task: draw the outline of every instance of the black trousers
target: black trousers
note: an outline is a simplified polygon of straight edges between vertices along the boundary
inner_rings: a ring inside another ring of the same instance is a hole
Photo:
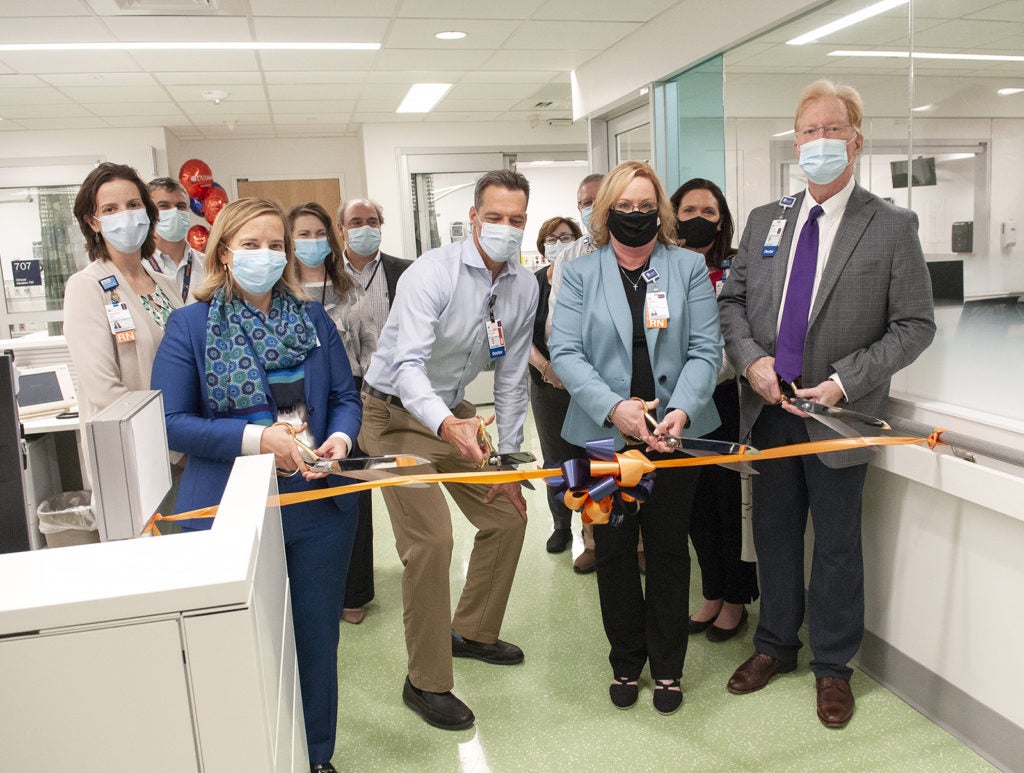
[[[696,491],[690,525],[690,536],[701,571],[703,597],[710,600],[722,599],[727,603],[746,604],[758,598],[756,563],[741,561],[742,535],[741,513],[742,503],[740,473],[718,466],[702,466]],[[714,392],[714,401],[722,422],[721,426],[705,437],[735,442],[739,439],[739,408],[737,383],[733,380],[719,385]]]
[[[596,525],[594,531],[597,578],[603,623],[611,647],[609,659],[615,676],[637,678],[648,660],[653,679],[678,679],[681,675],[686,652],[690,562],[687,540],[689,517],[698,476],[697,468],[658,470],[651,497],[639,507],[639,513],[627,515],[621,526]],[[639,529],[643,530],[646,559],[646,584],[642,583],[637,562]],[[665,456],[651,452],[649,459],[659,459]]]
[[[561,432],[570,400],[570,396],[566,389],[558,389],[545,382],[537,382],[531,377],[529,382],[530,400],[543,458],[543,467],[548,468],[557,467],[564,461],[571,458],[585,457],[585,451],[561,438]],[[562,495],[557,493],[555,489],[547,486],[547,498],[555,529],[569,529],[571,524],[572,512],[564,503]]]
[[[351,558],[347,577],[344,608],[356,608],[364,606],[373,600],[375,594],[374,579],[372,503],[371,491],[358,492],[358,516]]]
[[[753,478],[755,545],[758,553],[761,590],[760,618],[754,641],[756,650],[792,664],[802,643],[797,635],[805,614],[804,567],[804,537],[809,507],[814,528],[814,545],[810,581],[806,592],[812,670],[816,677],[840,677],[848,680],[853,672],[847,665],[860,647],[864,628],[864,581],[861,534],[861,504],[867,464],[835,469],[826,466],[816,455],[758,462],[759,475]],[[778,406],[765,407],[753,428],[752,443],[761,449],[809,441],[804,419],[791,415]]]

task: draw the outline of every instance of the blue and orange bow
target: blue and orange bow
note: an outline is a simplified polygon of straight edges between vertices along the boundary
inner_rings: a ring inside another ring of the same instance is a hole
[[[637,449],[616,454],[612,438],[587,442],[586,447],[588,458],[569,459],[561,464],[562,475],[545,478],[548,485],[562,492],[565,504],[570,510],[580,511],[583,523],[604,524],[621,512],[621,503],[644,502],[653,488],[656,466]]]

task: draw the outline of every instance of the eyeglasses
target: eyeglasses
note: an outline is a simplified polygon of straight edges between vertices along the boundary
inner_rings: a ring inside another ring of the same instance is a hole
[[[822,136],[830,139],[837,138],[853,127],[849,125],[832,125],[830,126],[809,127],[795,132],[797,138],[803,140],[808,140]]]
[[[571,233],[558,236],[550,235],[544,239],[544,244],[550,246],[551,246],[559,242],[564,243],[569,243],[575,240],[575,238]]]
[[[612,209],[622,214],[628,214],[634,211],[638,211],[644,214],[651,213],[657,209],[657,204],[651,201],[645,200],[637,204],[623,200],[615,204]]]

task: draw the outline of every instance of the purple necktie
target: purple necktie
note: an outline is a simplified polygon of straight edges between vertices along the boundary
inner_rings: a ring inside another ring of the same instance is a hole
[[[791,270],[776,346],[775,369],[786,383],[794,382],[802,374],[802,361],[819,247],[819,231],[817,219],[823,212],[821,205],[815,205],[810,211],[799,237]]]

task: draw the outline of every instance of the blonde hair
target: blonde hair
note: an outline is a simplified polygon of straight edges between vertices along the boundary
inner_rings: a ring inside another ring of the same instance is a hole
[[[193,294],[198,301],[210,301],[218,290],[223,289],[227,300],[233,300],[241,296],[241,291],[221,259],[221,252],[228,249],[227,244],[245,224],[258,217],[265,215],[274,215],[280,219],[283,231],[287,261],[282,277],[274,286],[278,289],[283,289],[300,300],[308,299],[298,277],[295,265],[294,244],[284,212],[275,202],[266,199],[252,198],[243,198],[229,204],[222,209],[216,218],[206,246],[205,280]]]
[[[626,161],[615,168],[604,177],[595,199],[589,229],[594,244],[599,247],[608,244],[610,238],[607,226],[607,220],[609,212],[633,179],[638,177],[647,178],[652,182],[656,193],[658,214],[660,222],[657,237],[658,241],[666,245],[675,245],[675,214],[669,198],[654,170],[648,164],[638,161]]]
[[[810,84],[802,92],[799,100],[794,121],[794,129],[799,129],[798,122],[803,112],[813,103],[822,99],[835,99],[841,102],[845,107],[849,124],[860,134],[863,117],[863,101],[858,91],[853,86],[841,85],[826,79],[821,79]]]

